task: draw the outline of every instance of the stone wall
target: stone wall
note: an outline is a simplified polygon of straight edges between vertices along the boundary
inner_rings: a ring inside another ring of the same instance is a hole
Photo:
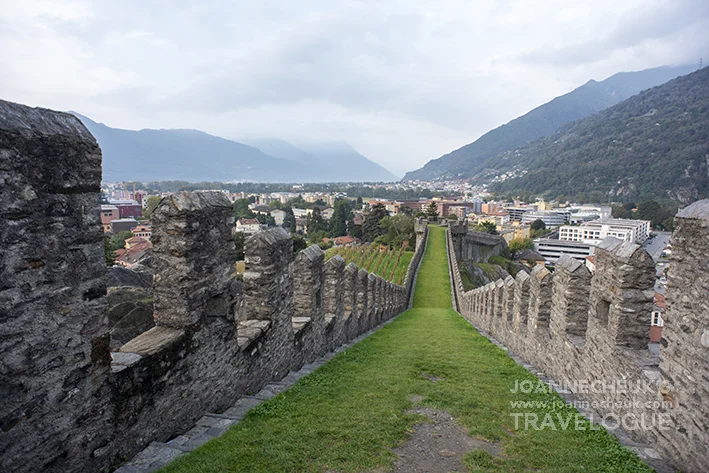
[[[95,140],[77,118],[71,115],[0,101],[0,453],[0,471],[18,471],[65,470],[68,452],[85,451],[89,454],[109,441],[112,429],[104,429],[112,414],[110,391],[105,381],[110,374],[110,365],[105,276],[99,209],[101,170],[101,152]]]
[[[106,277],[99,212],[101,154],[95,140],[74,116],[0,101],[0,172],[2,177],[0,239],[0,470],[13,472],[64,471],[103,471],[136,454],[153,441],[165,442],[191,428],[206,412],[223,412],[239,397],[257,390],[408,308],[415,270],[421,259],[427,230],[424,222],[418,222],[416,251],[403,285],[396,285],[335,258],[325,264],[321,250],[315,245],[293,257],[292,240],[280,226],[257,234],[246,240],[243,285],[235,275],[236,254],[231,233],[233,214],[231,205],[221,192],[183,192],[163,198],[153,215],[154,326],[119,346],[111,342],[107,311]]]
[[[536,267],[530,275],[520,272],[515,279],[500,280],[465,293],[456,262],[455,232],[448,231],[448,247],[455,304],[462,316],[551,377],[582,400],[587,401],[606,427],[621,426],[635,441],[648,443],[679,469],[688,472],[709,472],[709,460],[705,453],[709,440],[709,251],[709,201],[699,201],[679,212],[676,217],[667,298],[669,304],[659,356],[648,349],[650,316],[654,291],[655,271],[652,258],[638,245],[607,237],[596,250],[596,271],[591,275],[584,265],[568,257],[559,259],[553,274],[543,267]]]
[[[459,222],[449,222],[449,232],[452,238],[452,246],[459,261],[469,261],[479,263],[487,263],[490,256],[509,256],[507,244],[502,236],[481,232],[477,232],[469,229],[467,221]]]

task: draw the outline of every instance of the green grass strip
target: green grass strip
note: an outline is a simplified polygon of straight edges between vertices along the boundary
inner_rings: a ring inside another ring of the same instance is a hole
[[[631,452],[604,430],[515,430],[511,413],[522,411],[511,407],[511,401],[560,401],[556,393],[513,394],[511,389],[516,381],[537,379],[476,331],[452,309],[443,228],[433,227],[417,281],[413,308],[368,338],[335,357],[314,373],[302,379],[289,390],[255,408],[237,425],[225,434],[177,460],[161,471],[172,473],[262,472],[280,473],[336,471],[342,473],[392,470],[395,457],[390,449],[406,439],[414,424],[425,420],[409,413],[411,395],[423,396],[423,405],[446,410],[473,436],[502,443],[503,456],[498,458],[474,450],[463,459],[472,472],[644,472],[651,471]],[[540,407],[523,411],[538,414],[574,414],[569,407]],[[431,382],[421,374],[442,378],[436,383]]]

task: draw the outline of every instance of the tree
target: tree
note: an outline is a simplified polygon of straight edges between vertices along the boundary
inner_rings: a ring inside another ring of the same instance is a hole
[[[370,211],[366,216],[362,228],[363,238],[365,241],[372,242],[378,237],[384,234],[385,232],[380,226],[380,221],[390,215],[383,204],[378,203],[374,205]]]
[[[510,241],[508,247],[514,258],[519,252],[529,249],[534,249],[534,241],[530,238],[525,238],[521,239],[517,238]]]
[[[321,243],[323,239],[328,237],[329,235],[327,231],[319,230],[320,231],[308,232],[308,241],[311,245],[313,244],[317,244]]]
[[[401,206],[398,213],[401,214],[408,215],[406,216],[412,217],[414,213],[413,209],[411,207],[405,206]]]
[[[283,207],[283,205],[281,201],[279,200],[272,200],[268,205],[270,208],[275,209],[282,209]]]
[[[498,234],[496,226],[497,225],[493,222],[489,221],[482,221],[484,222],[478,224],[474,229],[475,231],[488,233],[493,234]]]
[[[546,229],[546,225],[543,220],[539,219],[537,219],[532,222],[530,226],[531,230],[544,230]]]
[[[301,195],[289,200],[288,203],[292,208],[307,209],[309,204],[309,203],[304,200]]]
[[[103,240],[104,256],[105,262],[108,267],[113,267],[115,263],[115,255],[114,251],[111,247],[111,240],[108,236],[104,236]]]
[[[659,226],[665,218],[663,214],[661,205],[656,200],[648,200],[639,203],[637,207],[636,218],[643,220],[650,220],[653,227]]]
[[[162,198],[158,196],[148,196],[146,207],[143,212],[143,217],[146,219],[151,219],[153,211],[157,208]]]
[[[260,213],[255,215],[255,218],[260,222],[258,223],[264,224],[270,227],[270,226],[274,226],[276,225],[274,217],[273,218],[270,214],[266,214]]]
[[[634,217],[633,216],[633,212],[623,206],[613,206],[612,208],[612,212],[611,214],[613,218],[622,218],[626,219]]]
[[[314,234],[318,232],[327,232],[327,225],[322,216],[321,211],[317,206],[311,210],[313,211],[307,216],[306,230],[309,235]]]
[[[448,215],[447,220],[452,221],[456,221],[458,220],[458,216],[455,214],[452,213]]]
[[[341,200],[338,200],[335,204],[333,215],[330,221],[330,230],[331,236],[336,237],[347,235],[348,229],[348,221],[350,224],[353,217],[351,206],[349,201],[345,199]]]
[[[110,239],[109,246],[112,252],[125,247],[125,240],[133,237],[134,236],[132,232],[127,230],[124,230],[115,235]]]
[[[308,245],[304,237],[300,235],[294,234],[293,236],[292,234],[293,246],[293,253],[295,254],[304,249],[307,248]]]
[[[349,235],[354,238],[362,239],[363,237],[362,225],[358,225],[352,224],[349,228]]]
[[[661,225],[664,230],[666,231],[670,231],[670,232],[674,231],[674,217],[669,217],[663,221]]]
[[[361,210],[363,206],[363,200],[361,196],[358,196],[356,200],[356,208],[357,210]]]
[[[438,215],[438,209],[437,204],[434,200],[427,206],[426,211],[426,216],[432,219],[437,219]]]
[[[380,227],[385,233],[376,238],[375,242],[385,244],[392,248],[400,248],[404,242],[408,242],[411,247],[415,246],[415,238],[414,223],[413,219],[403,214],[383,218],[380,222]]]
[[[244,251],[246,236],[244,232],[236,232],[234,235],[234,239],[236,251],[236,260],[244,260],[245,256],[245,252]]]
[[[237,219],[250,218],[254,218],[254,213],[248,206],[252,203],[247,199],[237,199],[234,203],[234,209],[235,215]]]
[[[289,204],[284,209],[285,213],[282,227],[292,234],[296,232],[296,221],[293,210]]]

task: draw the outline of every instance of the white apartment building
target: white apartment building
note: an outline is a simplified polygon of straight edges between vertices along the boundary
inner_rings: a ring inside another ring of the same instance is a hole
[[[296,218],[303,218],[307,217],[308,213],[307,209],[302,209],[293,207],[292,210]]]
[[[534,211],[537,209],[529,207],[505,206],[505,210],[509,215],[510,221],[515,221],[519,222],[523,219],[524,214],[530,211]]]
[[[547,227],[557,227],[569,222],[570,216],[570,212],[566,211],[538,211],[529,211],[523,214],[521,222],[524,224],[533,222],[538,219],[542,220]]]
[[[576,242],[551,239],[538,239],[534,241],[536,251],[550,263],[554,264],[563,255],[567,255],[585,264],[586,257],[594,254],[595,250],[595,246],[580,242]]]
[[[610,236],[629,242],[642,243],[650,236],[650,221],[642,220],[618,219],[603,219],[583,223],[578,226],[565,225],[560,227],[559,232],[559,239],[565,241],[582,242],[588,244],[597,245],[605,238]]]

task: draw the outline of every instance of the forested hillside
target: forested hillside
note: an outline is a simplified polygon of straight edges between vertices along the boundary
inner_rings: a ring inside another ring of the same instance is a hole
[[[505,151],[525,145],[539,138],[551,135],[561,127],[573,121],[587,117],[622,101],[644,90],[664,83],[681,75],[689,73],[694,69],[689,66],[661,67],[639,71],[618,73],[602,81],[591,80],[576,89],[534,109],[526,114],[482,135],[479,139],[439,158],[429,161],[423,168],[407,173],[403,180],[427,180],[439,178],[472,177],[484,171],[487,166],[488,160]]]
[[[506,152],[489,161],[488,166],[496,170],[493,174],[515,168],[525,175],[494,184],[491,189],[504,193],[528,192],[553,197],[561,194],[567,197],[593,194],[596,198],[590,200],[626,200],[648,198],[668,198],[683,202],[689,202],[709,195],[709,68],[705,68],[646,91],[595,115],[568,125],[552,136],[538,140],[524,147]]]

